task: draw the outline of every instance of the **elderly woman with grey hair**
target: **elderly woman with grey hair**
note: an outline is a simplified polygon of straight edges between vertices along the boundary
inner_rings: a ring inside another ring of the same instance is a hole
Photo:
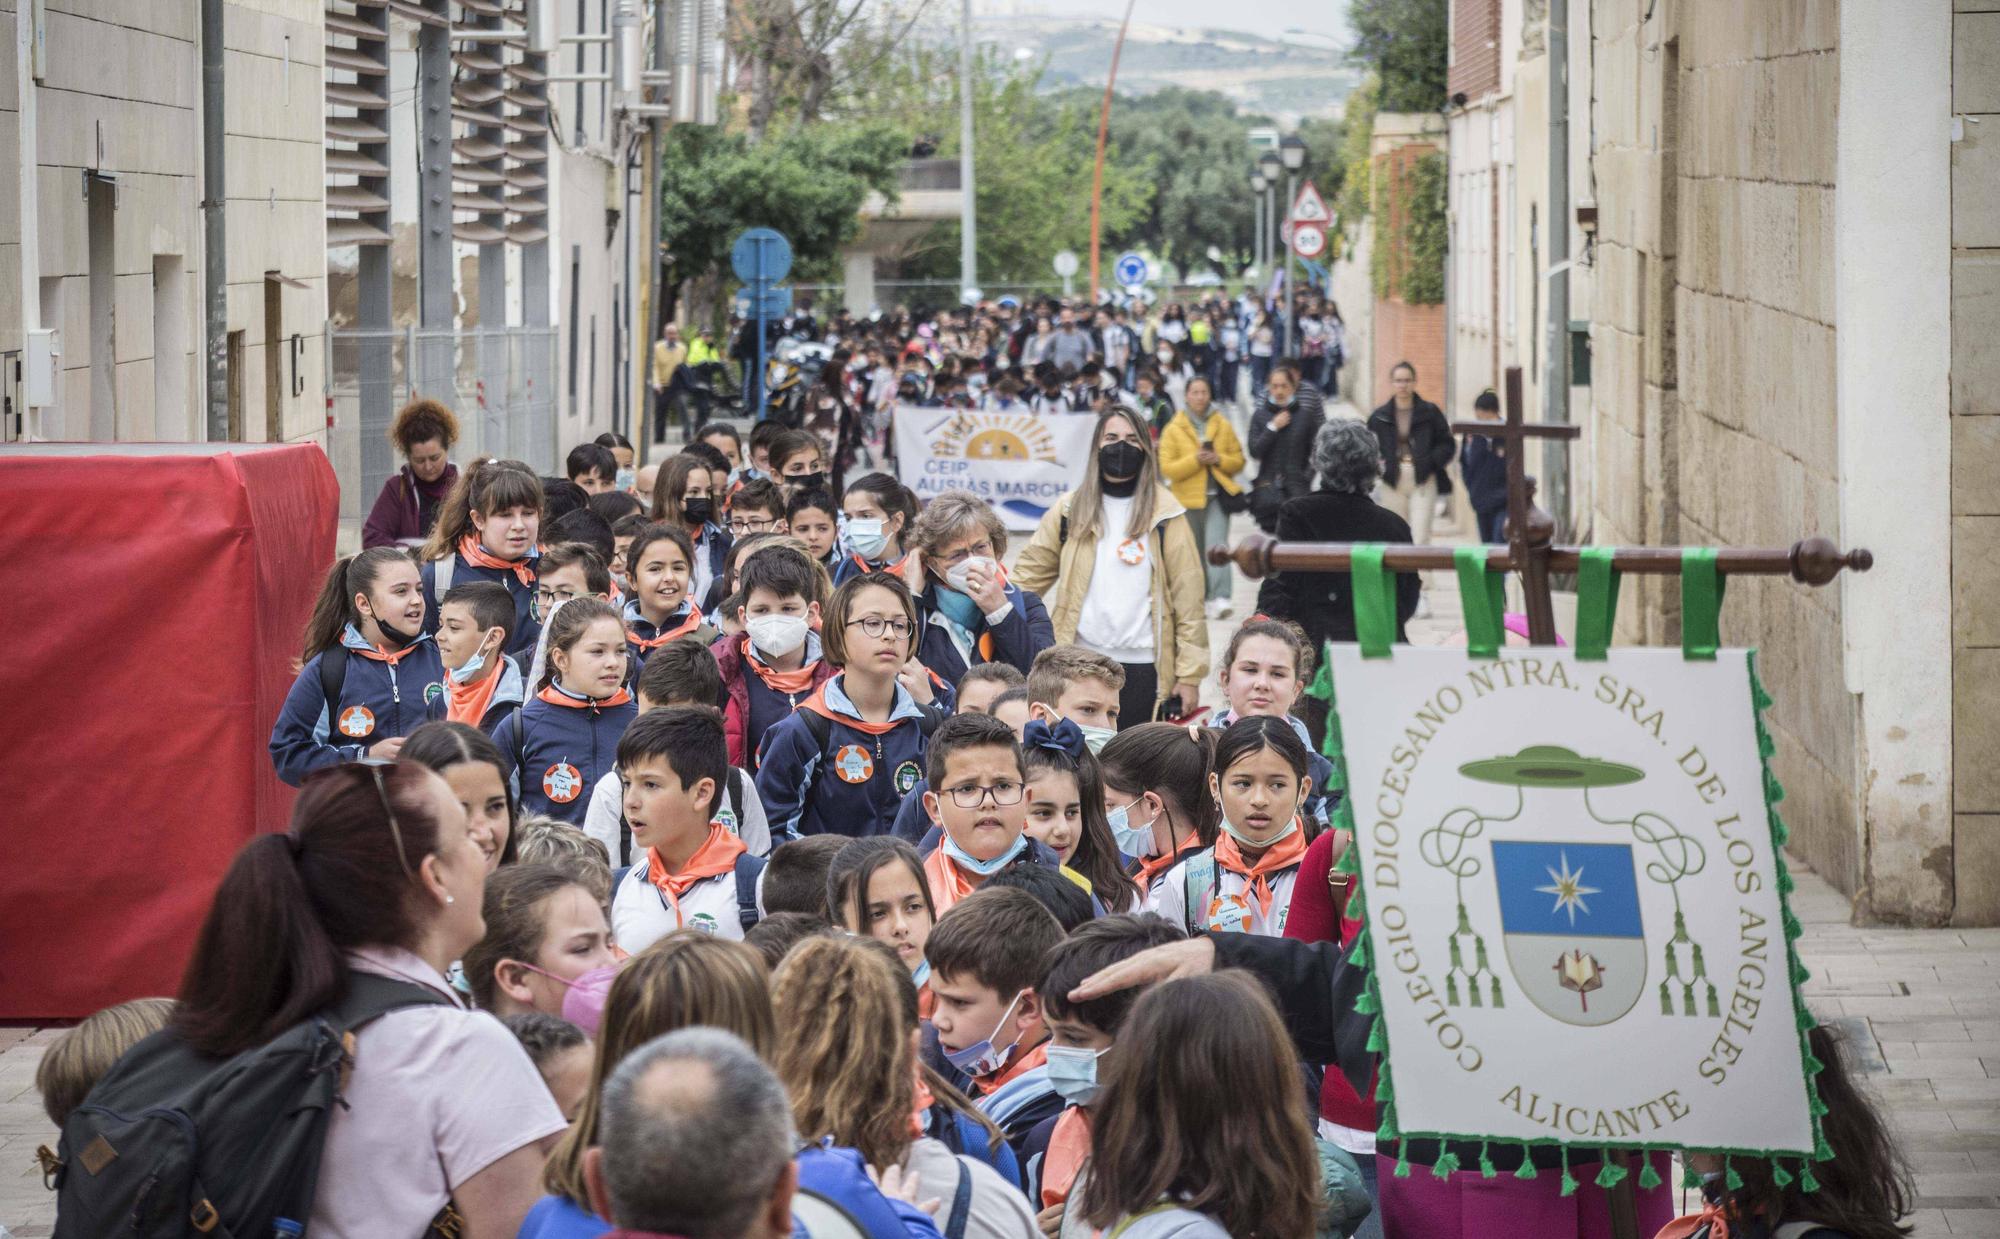
[[[910,528],[903,574],[919,604],[916,658],[947,686],[954,686],[969,667],[985,662],[1005,662],[1026,674],[1037,653],[1055,643],[1052,622],[1039,595],[1010,583],[1001,562],[1007,551],[1007,529],[988,503],[966,492],[951,491],[932,500]]]
[[[1313,492],[1290,499],[1279,509],[1276,537],[1283,542],[1411,543],[1411,528],[1406,519],[1375,503],[1371,496],[1382,470],[1379,444],[1373,432],[1359,419],[1333,418],[1322,426],[1313,440],[1312,467],[1319,481]],[[1260,612],[1299,623],[1317,651],[1325,640],[1350,642],[1356,639],[1349,573],[1282,571],[1267,578],[1257,598]],[[1396,641],[1407,642],[1405,623],[1416,611],[1422,583],[1415,573],[1396,573]],[[1315,748],[1323,741],[1325,703],[1309,697],[1302,703]]]

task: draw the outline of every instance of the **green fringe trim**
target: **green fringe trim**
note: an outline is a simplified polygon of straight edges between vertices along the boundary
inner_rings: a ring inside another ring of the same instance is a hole
[[[1740,1174],[1735,1168],[1731,1157],[1725,1154],[1724,1163],[1724,1180],[1726,1189],[1731,1192],[1741,1191],[1745,1183]]]
[[[1399,1143],[1398,1150],[1398,1159],[1394,1168],[1394,1177],[1401,1178],[1409,1178],[1411,1174],[1411,1167],[1408,1156],[1406,1143]]]
[[[1689,1162],[1684,1161],[1681,1182],[1680,1186],[1684,1189],[1697,1189],[1701,1187],[1702,1179]],[[1685,1149],[1683,1154],[1685,1158]]]
[[[1569,1149],[1567,1145],[1561,1145],[1562,1173],[1560,1196],[1567,1197],[1573,1195],[1578,1188],[1578,1183],[1571,1171],[1569,1164]]]
[[[1532,1180],[1536,1178],[1538,1173],[1532,1159],[1532,1147],[1525,1145],[1521,1146],[1522,1159],[1514,1175],[1517,1180]]]
[[[1771,1174],[1773,1184],[1781,1188],[1790,1185],[1794,1180],[1794,1176],[1785,1169],[1781,1161],[1773,1158]]]
[[[1441,1154],[1432,1167],[1432,1173],[1435,1178],[1446,1179],[1459,1168],[1459,1159],[1456,1153],[1447,1150]]]
[[[1807,1036],[1817,1023],[1799,988],[1811,975],[1798,956],[1797,941],[1803,929],[1789,901],[1796,888],[1783,852],[1791,834],[1777,808],[1786,795],[1771,766],[1776,749],[1763,715],[1775,701],[1761,681],[1755,651],[1747,656],[1754,710],[1754,725],[1762,761],[1763,787],[1785,938],[1788,971],[1802,1070],[1807,1096],[1814,1147],[1811,1160],[1829,1160],[1833,1154],[1825,1139],[1822,1121],[1827,1111],[1818,1088],[1818,1077],[1825,1065],[1811,1053]],[[1817,1191],[1818,1185],[1809,1160],[1802,1162],[1798,1183],[1803,1192]],[[1740,1186],[1740,1175],[1728,1168],[1728,1189],[1734,1191]],[[1774,1183],[1784,1173],[1774,1162]]]
[[[1601,1150],[1601,1161],[1600,1170],[1595,1180],[1596,1187],[1606,1189],[1613,1188],[1628,1176],[1629,1171],[1614,1161],[1609,1147]]]
[[[1637,1180],[1638,1187],[1642,1190],[1651,1190],[1661,1187],[1662,1179],[1651,1159],[1651,1151],[1644,1149],[1640,1150],[1641,1170]]]
[[[1478,1159],[1479,1167],[1482,1178],[1487,1179],[1495,1178],[1497,1173],[1490,1156],[1489,1149],[1489,1141],[1481,1140]]]

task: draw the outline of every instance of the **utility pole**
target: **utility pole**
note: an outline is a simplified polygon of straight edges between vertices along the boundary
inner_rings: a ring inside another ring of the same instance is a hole
[[[975,196],[973,74],[974,69],[972,0],[962,0],[962,23],[960,57],[961,89],[961,111],[960,170],[962,204],[961,211],[961,296],[977,286],[977,241]]]
[[[1551,425],[1569,423],[1569,216],[1569,110],[1567,0],[1553,0],[1549,6],[1548,33],[1549,76],[1549,168],[1546,252],[1550,266],[1543,387],[1543,420]],[[1567,448],[1562,440],[1544,442],[1542,475],[1548,486],[1549,506],[1558,538],[1566,536],[1570,526]]]

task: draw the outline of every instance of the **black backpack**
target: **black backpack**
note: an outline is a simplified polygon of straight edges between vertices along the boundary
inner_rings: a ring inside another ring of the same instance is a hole
[[[416,1005],[449,1005],[449,999],[423,986],[357,971],[350,973],[346,994],[332,1008],[285,1031],[272,1041],[229,1058],[216,1060],[191,1049],[169,1028],[144,1039],[118,1060],[65,1122],[50,1177],[57,1195],[56,1239],[101,1239],[112,1236],[157,1239],[203,1235],[261,1238],[273,1234],[279,1218],[303,1223],[310,1217],[327,1123],[351,1061],[353,1031],[389,1011]]]

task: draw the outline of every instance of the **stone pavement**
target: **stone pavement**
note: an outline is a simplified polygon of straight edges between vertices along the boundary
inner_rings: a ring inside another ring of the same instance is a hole
[[[1848,900],[1796,860],[1793,908],[1806,927],[1798,951],[1814,975],[1805,989],[1818,1015],[1847,1033],[1865,1071],[1864,1084],[1881,1102],[1916,1176],[1915,1239],[2000,1235],[2000,929],[1918,930],[1853,926]],[[37,1144],[55,1141],[33,1086],[34,1067],[56,1031],[0,1028],[0,1224],[13,1239],[42,1239],[51,1233],[55,1211],[33,1158]],[[1436,645],[1462,641],[1456,586],[1448,574],[1434,574],[1425,592],[1433,614],[1409,625],[1412,642]],[[1239,577],[1234,596],[1235,618],[1210,622],[1211,648],[1219,658],[1235,625],[1254,610],[1256,583]],[[1232,533],[1239,536],[1253,531],[1247,517],[1237,517]],[[1204,700],[1221,702],[1212,675],[1205,686]],[[1454,530],[1444,525],[1439,540],[1451,540]]]

